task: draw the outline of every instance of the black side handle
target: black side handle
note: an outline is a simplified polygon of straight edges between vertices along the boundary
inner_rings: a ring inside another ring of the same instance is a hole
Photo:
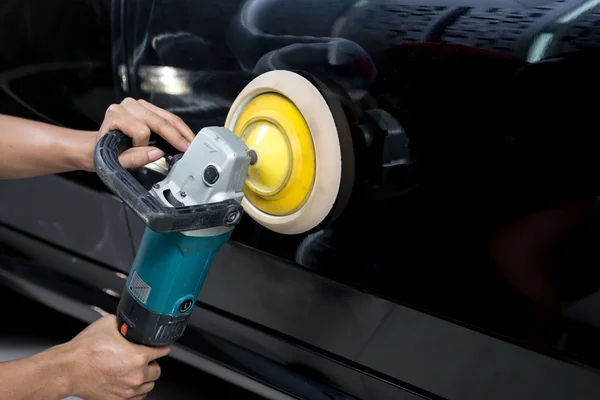
[[[118,158],[121,153],[132,146],[132,140],[119,130],[113,130],[102,136],[95,148],[94,157],[95,168],[98,175],[104,184],[141,218],[150,229],[156,232],[179,232],[220,227],[233,227],[240,221],[243,211],[241,205],[233,199],[215,203],[192,206],[170,207],[164,205],[147,191],[120,163]]]

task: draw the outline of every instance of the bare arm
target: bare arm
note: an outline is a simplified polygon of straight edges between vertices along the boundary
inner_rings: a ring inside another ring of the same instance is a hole
[[[87,149],[95,143],[96,132],[71,130],[47,124],[0,114],[0,178],[24,178],[34,176],[65,172],[81,169]]]
[[[98,131],[84,131],[65,128],[30,120],[0,114],[0,179],[24,178],[79,170],[94,171],[93,154],[95,145],[102,135],[113,129],[119,129],[132,138],[135,147],[123,153],[119,159],[125,168],[139,167],[159,159],[164,154],[158,149],[148,146],[151,130],[165,138],[178,150],[185,151],[194,137],[193,133],[181,119],[170,113],[142,100],[138,101],[129,98],[108,108],[104,122]]]
[[[27,358],[0,363],[0,398],[8,400],[15,400],[39,398],[45,398],[49,400],[58,400],[67,397],[69,393],[69,384],[63,374],[67,365],[64,357],[59,348],[52,348]]]

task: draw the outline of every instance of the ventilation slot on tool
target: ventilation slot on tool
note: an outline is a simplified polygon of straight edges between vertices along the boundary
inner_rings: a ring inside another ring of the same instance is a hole
[[[183,321],[181,322],[177,322],[160,326],[154,338],[161,341],[166,341],[178,339],[182,335],[186,325]]]

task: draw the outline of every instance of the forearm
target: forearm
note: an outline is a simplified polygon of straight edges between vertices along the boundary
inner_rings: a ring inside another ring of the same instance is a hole
[[[69,396],[69,387],[68,376],[69,362],[66,353],[61,350],[61,345],[23,359],[0,363],[0,398],[4,400],[38,399],[59,400]]]
[[[92,157],[87,153],[95,139],[96,132],[90,131],[82,131],[64,128],[48,124],[0,114],[0,179],[24,178],[72,171],[89,167],[83,163]]]

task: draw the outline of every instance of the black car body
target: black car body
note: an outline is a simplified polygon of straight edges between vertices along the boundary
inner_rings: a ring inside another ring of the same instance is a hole
[[[514,216],[557,206],[566,195],[597,196],[593,133],[600,41],[600,2],[588,0],[543,1],[407,0],[168,0],[7,1],[3,1],[0,112],[81,129],[98,129],[108,106],[127,97],[143,98],[182,117],[195,132],[207,125],[222,125],[233,99],[252,78],[275,68],[311,73],[336,89],[348,118],[355,126],[369,124],[368,111],[390,114],[400,124],[373,138],[353,136],[357,170],[351,199],[341,216],[327,229],[286,237],[266,230],[246,217],[218,255],[184,336],[172,352],[174,357],[270,398],[341,399],[408,399],[419,398],[554,399],[597,398],[599,391],[600,279],[594,267],[594,218],[586,219],[588,228],[555,256],[554,278],[562,299],[571,302],[558,319],[537,326],[535,302],[493,269],[488,250],[490,233]],[[1,282],[61,311],[86,321],[114,312],[145,225],[91,173],[77,172],[33,179],[0,181]],[[156,163],[132,172],[148,188],[165,174],[164,164]],[[533,343],[526,338],[532,324],[540,335]]]

